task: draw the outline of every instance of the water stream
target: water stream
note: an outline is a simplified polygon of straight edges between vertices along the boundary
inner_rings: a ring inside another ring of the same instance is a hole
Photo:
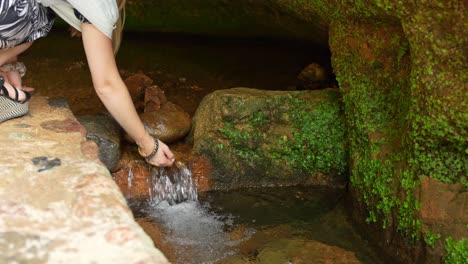
[[[233,227],[234,223],[232,215],[211,212],[208,207],[201,204],[198,200],[198,194],[190,169],[180,162],[176,161],[176,165],[172,168],[158,168],[153,171],[151,177],[147,179],[150,183],[149,196],[147,200],[134,203],[131,207],[139,210],[138,214],[150,219],[155,224],[161,225],[165,231],[164,242],[172,244],[175,248],[175,257],[172,261],[179,263],[216,263],[236,253],[235,246],[249,237],[249,233],[236,241],[230,239],[225,232],[226,228]],[[133,172],[129,170],[129,186],[131,186]],[[254,233],[253,229],[246,232]]]
[[[153,170],[151,178],[146,179],[150,181],[149,196],[149,206],[156,206],[165,201],[169,205],[173,205],[187,201],[198,202],[198,195],[194,180],[193,180],[191,171],[186,166],[177,160],[175,163],[176,164],[175,168],[165,169],[167,168],[160,168]]]

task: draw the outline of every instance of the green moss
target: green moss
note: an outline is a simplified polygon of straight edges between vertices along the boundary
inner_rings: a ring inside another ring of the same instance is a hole
[[[258,141],[260,135],[258,130],[251,129],[245,130],[241,129],[237,129],[233,123],[228,122],[224,122],[224,128],[219,131],[228,139],[228,140],[232,149],[236,155],[247,161],[249,160],[258,159],[258,155],[256,149],[256,147],[252,146],[252,141]],[[225,145],[218,145],[218,148],[223,149]]]
[[[300,168],[304,172],[311,173],[319,171],[324,172],[334,171],[340,175],[344,175],[346,166],[346,160],[344,146],[342,143],[344,139],[344,126],[342,120],[335,118],[341,116],[340,105],[336,103],[324,102],[313,104],[309,104],[299,98],[288,98],[284,102],[292,107],[290,119],[294,129],[293,134],[293,139],[282,139],[279,145],[283,148],[274,156],[287,160],[292,166]]]
[[[411,89],[412,93],[412,106],[413,110],[408,117],[411,122],[411,129],[410,136],[413,155],[411,162],[413,166],[419,169],[419,173],[446,183],[456,183],[461,182],[468,191],[467,171],[468,157],[466,151],[468,144],[468,136],[466,126],[468,119],[466,112],[468,106],[463,87],[468,77],[465,72],[465,64],[466,60],[462,49],[449,48],[463,46],[463,36],[456,35],[454,31],[459,28],[457,24],[456,15],[448,10],[438,10],[426,9],[421,11],[426,15],[415,15],[411,24],[414,33],[409,36],[416,45],[411,46],[412,53],[416,55],[413,61]],[[428,28],[434,28],[437,24],[437,30],[427,31]]]
[[[463,87],[467,80],[464,68],[466,60],[461,49],[453,47],[463,47],[463,33],[456,17],[460,14],[455,10],[445,9],[434,1],[428,1],[425,5],[405,4],[400,1],[376,1],[379,7],[402,21],[394,24],[395,19],[386,19],[379,13],[380,21],[372,22],[349,18],[343,23],[335,21],[332,28],[330,43],[332,50],[333,66],[342,90],[347,122],[351,167],[351,185],[358,198],[368,211],[367,222],[380,222],[384,228],[391,226],[407,238],[418,239],[422,233],[422,222],[415,214],[421,205],[414,194],[420,183],[420,178],[427,176],[446,183],[462,183],[468,192],[467,168],[468,164],[468,138],[466,126],[468,122],[467,107]],[[431,246],[441,235],[424,232],[423,239]],[[403,28],[398,29],[398,23],[402,23]]]
[[[462,239],[455,243],[452,237],[448,237],[446,240],[446,248],[447,254],[444,258],[444,263],[451,264],[466,264],[468,259],[468,240],[464,239]]]
[[[414,216],[420,205],[415,197],[414,192],[419,183],[418,175],[407,163],[412,153],[407,148],[408,137],[406,132],[407,126],[407,117],[411,104],[409,77],[409,61],[408,42],[396,25],[382,23],[377,26],[370,26],[363,24],[338,24],[333,30],[335,40],[331,40],[334,67],[343,93],[347,122],[350,158],[353,163],[351,174],[352,187],[369,212],[367,222],[381,222],[383,229],[393,225],[403,235],[417,239],[422,223]],[[341,43],[351,43],[347,50]],[[360,42],[363,38],[367,42]]]
[[[426,243],[427,244],[433,248],[434,248],[434,245],[437,240],[440,239],[441,235],[441,234],[438,233],[434,234],[429,231],[426,230],[424,233],[424,240]]]
[[[326,91],[321,95],[324,100],[314,102],[298,97],[276,97],[268,106],[253,113],[242,120],[224,122],[224,128],[219,131],[229,142],[230,148],[236,156],[246,159],[258,159],[265,156],[264,162],[268,163],[268,159],[280,160],[295,171],[304,174],[319,172],[327,173],[332,172],[344,176],[346,169],[346,161],[344,145],[344,125],[341,119],[341,109],[338,100],[338,93]],[[277,123],[281,119],[286,119],[291,127],[282,135],[278,135],[275,142],[270,142],[270,153],[262,153],[260,147],[264,144],[266,133],[271,133],[273,124]],[[226,148],[223,144],[217,148]],[[268,109],[277,109],[272,112]]]

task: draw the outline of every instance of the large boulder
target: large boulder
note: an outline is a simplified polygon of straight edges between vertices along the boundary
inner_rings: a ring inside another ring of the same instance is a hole
[[[207,157],[212,163],[215,169],[210,176],[213,188],[229,189],[241,187],[310,184],[337,186],[343,187],[345,175],[344,127],[341,116],[341,107],[338,90],[329,89],[314,91],[266,91],[244,88],[235,88],[214,92],[203,99],[193,119],[193,127],[190,138],[194,140],[194,153]]]

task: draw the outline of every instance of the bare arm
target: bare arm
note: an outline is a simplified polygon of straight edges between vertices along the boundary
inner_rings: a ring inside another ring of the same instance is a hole
[[[0,66],[8,63],[17,61],[17,56],[23,52],[31,46],[33,42],[28,42],[8,49],[4,49],[0,50]],[[20,74],[16,71],[10,71],[6,72],[0,72],[0,75],[4,77],[7,83],[12,85],[21,90],[28,91],[30,92],[34,90],[33,88],[23,86]]]
[[[143,125],[136,111],[127,88],[121,78],[117,68],[113,52],[111,40],[107,37],[91,24],[83,23],[81,27],[84,47],[92,77],[94,87],[100,99],[111,114],[122,127],[136,142],[141,149],[142,155],[147,156],[153,151],[154,145],[154,141],[145,130]],[[153,157],[148,163],[158,166],[171,166],[174,161],[174,155],[165,144],[159,141],[159,149],[155,157]]]
[[[16,56],[18,55],[27,49],[32,45],[32,42],[28,42],[17,46],[7,49],[0,50],[0,65],[13,61],[16,61]]]

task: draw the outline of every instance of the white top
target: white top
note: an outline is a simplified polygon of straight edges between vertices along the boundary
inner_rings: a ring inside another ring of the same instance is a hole
[[[42,5],[50,7],[54,12],[69,24],[81,32],[81,22],[75,15],[73,9],[74,8],[78,11],[92,24],[107,36],[112,39],[112,33],[119,15],[117,4],[115,0],[43,0],[38,0]]]

